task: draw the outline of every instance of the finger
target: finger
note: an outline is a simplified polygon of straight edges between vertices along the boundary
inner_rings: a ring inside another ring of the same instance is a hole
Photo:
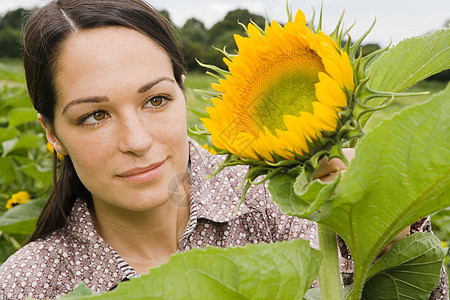
[[[343,148],[342,150],[344,155],[349,163],[351,162],[355,155],[355,149],[353,148]]]
[[[345,171],[346,170],[339,170],[341,171],[331,173],[326,175],[319,178],[322,182],[332,182],[338,175],[340,172],[341,179],[343,175]]]
[[[346,165],[340,159],[336,158],[334,158],[329,161],[327,157],[323,157],[319,162],[319,166],[318,167],[313,174],[313,179],[321,178],[330,174],[338,172],[339,170],[343,170],[346,169]]]

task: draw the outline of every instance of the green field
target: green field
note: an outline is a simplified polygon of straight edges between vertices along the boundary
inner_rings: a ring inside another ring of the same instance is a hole
[[[206,115],[205,107],[211,106],[210,101],[203,98],[203,96],[200,91],[214,91],[211,87],[211,83],[216,82],[216,79],[211,76],[205,74],[195,73],[191,73],[186,75],[186,94],[188,110],[187,114],[188,118],[188,123],[189,127],[193,127],[197,124],[201,124],[199,118]]]

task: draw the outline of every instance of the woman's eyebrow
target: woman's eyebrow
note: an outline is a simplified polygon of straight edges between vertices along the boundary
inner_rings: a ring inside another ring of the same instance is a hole
[[[95,103],[108,102],[109,100],[109,98],[105,96],[93,96],[95,97],[90,97],[77,99],[70,102],[66,105],[62,112],[63,115],[70,107],[78,104],[87,103]]]
[[[93,96],[95,97],[90,97],[77,99],[70,102],[66,105],[62,112],[63,115],[70,107],[78,104],[89,103],[95,103],[108,102],[109,98],[105,96]],[[159,83],[164,81],[168,81],[175,84],[175,80],[169,77],[160,77],[147,83],[138,89],[138,93],[142,94],[146,92]]]
[[[138,89],[138,93],[144,93],[151,89],[154,86],[163,81],[168,81],[172,83],[175,83],[175,80],[169,77],[167,77],[163,76],[165,77],[160,77],[144,85]]]

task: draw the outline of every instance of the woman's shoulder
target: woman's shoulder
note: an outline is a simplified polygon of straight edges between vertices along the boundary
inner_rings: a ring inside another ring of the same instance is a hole
[[[59,294],[59,289],[65,289],[65,281],[61,281],[61,277],[65,277],[70,281],[67,275],[68,270],[66,260],[71,254],[70,247],[66,237],[59,230],[48,236],[48,237],[31,242],[20,249],[16,253],[9,257],[7,261],[0,266],[0,299],[23,299],[27,297],[42,298],[52,298]]]
[[[65,237],[56,232],[47,237],[29,243],[10,256],[7,261],[0,266],[0,278],[4,276],[5,272],[9,272],[18,267],[22,268],[26,265],[32,265],[36,268],[43,266],[43,263],[50,261],[54,257],[60,256],[59,252],[63,252],[66,245],[67,245]]]
[[[196,141],[190,138],[189,139],[189,157],[191,169],[201,168],[205,173],[211,173],[225,160],[226,156],[224,155],[216,155],[211,153],[203,147]]]

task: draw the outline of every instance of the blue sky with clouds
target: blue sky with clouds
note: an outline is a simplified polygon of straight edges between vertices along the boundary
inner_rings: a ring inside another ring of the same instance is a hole
[[[395,44],[406,38],[424,34],[442,28],[445,22],[450,19],[450,1],[446,0],[374,0],[370,1],[364,0],[289,0],[293,10],[302,9],[308,17],[312,15],[311,5],[318,10],[322,1],[324,5],[324,30],[329,32],[333,29],[343,10],[345,10],[345,24],[350,25],[357,21],[351,33],[353,39],[358,38],[368,28],[376,17],[377,21],[375,27],[365,41],[378,43],[382,46],[386,46],[391,40]],[[165,9],[169,11],[173,21],[180,26],[189,18],[194,17],[204,22],[207,27],[222,19],[228,11],[238,8],[244,8],[258,14],[265,15],[266,10],[270,19],[278,21],[286,21],[286,0],[197,0],[191,1],[169,0],[147,0],[158,9]],[[31,7],[46,3],[50,0],[0,0],[0,14],[18,7]]]

